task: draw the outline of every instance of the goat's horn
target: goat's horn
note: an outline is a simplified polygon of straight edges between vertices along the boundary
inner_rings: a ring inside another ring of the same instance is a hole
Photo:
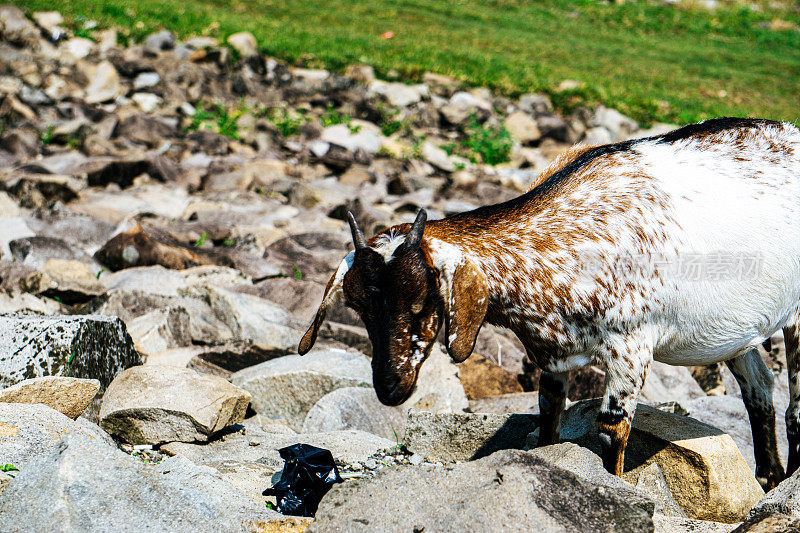
[[[419,212],[410,230],[406,241],[408,246],[418,246],[420,245],[427,217],[426,211],[422,208]]]
[[[363,233],[358,226],[352,212],[348,211],[348,222],[350,226],[351,231],[353,240],[356,250],[368,248],[365,237]]]

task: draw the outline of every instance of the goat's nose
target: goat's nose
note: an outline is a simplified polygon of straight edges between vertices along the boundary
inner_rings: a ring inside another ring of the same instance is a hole
[[[394,376],[375,376],[373,382],[377,397],[381,403],[391,406],[399,405],[406,401],[410,394],[413,385],[410,387],[406,386],[401,378]]]

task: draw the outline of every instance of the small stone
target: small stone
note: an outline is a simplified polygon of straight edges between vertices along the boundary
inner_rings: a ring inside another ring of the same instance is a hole
[[[410,464],[414,465],[418,465],[422,464],[425,460],[425,458],[421,455],[417,453],[413,453],[408,460]]]
[[[175,46],[176,40],[174,35],[169,30],[164,30],[150,35],[146,38],[144,46],[146,50],[153,52],[159,52],[165,50],[172,50]]]
[[[541,139],[541,132],[535,120],[528,114],[522,111],[518,111],[505,118],[504,126],[513,137],[522,144],[526,144],[537,141]]]
[[[369,470],[374,470],[377,468],[378,464],[376,460],[372,458],[370,458],[363,462],[365,468]]]
[[[232,34],[228,37],[227,41],[241,56],[247,58],[258,54],[258,50],[257,41],[251,32],[241,32]]]
[[[161,102],[161,98],[154,94],[150,93],[136,93],[130,97],[139,107],[143,112],[148,113],[154,111]]]
[[[143,72],[138,75],[134,80],[133,86],[135,90],[140,90],[149,88],[157,86],[160,81],[160,75],[155,72]]]

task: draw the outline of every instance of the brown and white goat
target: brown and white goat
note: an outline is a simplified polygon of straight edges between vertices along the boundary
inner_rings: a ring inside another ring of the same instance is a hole
[[[678,365],[703,365],[725,360],[737,379],[751,422],[759,481],[770,489],[785,477],[777,451],[772,393],[773,378],[756,348],[781,327],[785,334],[791,396],[786,416],[789,442],[788,473],[800,467],[800,160],[800,130],[787,123],[745,119],[716,119],[678,129],[665,135],[604,146],[573,148],[555,162],[528,193],[510,201],[427,223],[422,210],[413,225],[394,226],[367,241],[350,215],[355,247],[331,278],[314,322],[300,343],[300,354],[311,349],[327,309],[340,297],[363,318],[373,346],[373,381],[379,400],[388,405],[399,405],[411,395],[420,369],[443,324],[448,352],[457,363],[469,357],[483,321],[512,329],[525,347],[529,364],[540,368],[540,445],[557,442],[569,371],[594,363],[606,369],[605,391],[598,420],[606,468],[619,476],[637,398],[652,360]]]

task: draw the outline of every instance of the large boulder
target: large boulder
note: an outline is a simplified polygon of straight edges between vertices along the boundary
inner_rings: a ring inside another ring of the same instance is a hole
[[[484,413],[479,414],[465,413],[432,413],[425,411],[410,410],[403,443],[409,451],[419,454],[432,461],[465,461],[487,456],[499,450],[513,448],[520,449],[525,446],[527,435],[538,421],[537,415],[515,414],[500,415]]]
[[[6,526],[13,524],[13,530],[22,532],[49,531],[101,532],[172,531],[176,532],[219,531],[247,531],[252,521],[277,519],[281,516],[250,500],[226,481],[212,468],[196,465],[181,457],[170,458],[156,465],[146,464],[101,441],[82,435],[71,434],[63,437],[52,451],[33,460],[21,471],[0,498],[0,513]]]
[[[705,393],[693,377],[688,368],[681,366],[674,366],[654,361],[651,366],[640,394],[640,401],[654,404],[672,401],[684,403],[698,398],[705,397]]]
[[[742,520],[752,506],[763,496],[763,492],[731,437],[718,429],[688,417],[665,412],[643,404],[638,404],[625,456],[624,478],[638,478],[640,471],[655,462],[665,477],[668,486],[675,499],[689,518],[733,523]],[[562,417],[561,439],[578,443],[601,455],[600,441],[596,431],[596,419],[600,404],[600,399],[579,402],[570,407]]]
[[[86,409],[95,397],[102,386],[98,380],[56,376],[47,376],[25,380],[4,389],[0,390],[0,403],[43,404],[52,408],[73,419],[77,419]]]
[[[653,502],[631,490],[599,486],[523,451],[505,450],[479,460],[462,464],[439,466],[425,465],[386,469],[371,478],[363,478],[335,486],[323,499],[308,532],[335,531],[428,531],[447,532],[470,531],[508,531],[512,530],[626,532],[653,531]]]
[[[104,395],[100,413],[100,426],[111,434],[132,444],[158,444],[174,441],[192,442],[208,440],[210,436],[226,427],[242,422],[251,394],[232,385],[222,378],[172,366],[146,365],[132,368],[121,373],[111,384]]]
[[[135,350],[123,322],[117,318],[92,315],[43,317],[39,316],[0,316],[0,386],[7,386],[26,379],[51,375],[98,379],[104,388],[109,385],[116,375],[122,370],[142,363],[141,355]]]
[[[51,452],[61,438],[70,433],[80,433],[102,441],[107,437],[99,427],[90,423],[80,424],[48,406],[36,404],[24,404],[0,403],[0,457],[3,464],[12,464],[19,468],[41,455]]]
[[[300,430],[308,412],[318,400],[333,390],[344,387],[371,387],[371,369],[369,360],[362,355],[338,349],[315,350],[304,356],[291,355],[271,360],[242,370],[232,375],[230,380],[233,384],[246,390],[252,395],[252,406],[257,413],[271,417],[283,419],[294,429]]]

